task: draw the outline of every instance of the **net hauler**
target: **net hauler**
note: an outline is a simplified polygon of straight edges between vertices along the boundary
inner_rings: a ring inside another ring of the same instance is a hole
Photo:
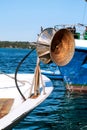
[[[44,30],[43,30],[39,36],[37,42],[38,43],[37,46],[37,52],[40,59],[42,61],[47,64],[51,62],[51,61],[55,62],[58,66],[63,66],[67,64],[72,58],[74,54],[75,46],[74,38],[71,32],[67,29],[61,29],[58,31],[57,31],[53,28],[48,28]]]
[[[63,76],[66,86],[67,90],[72,91],[83,92],[87,92],[87,47],[80,47],[80,44],[77,44],[81,42],[81,41],[85,42],[84,40],[76,39],[75,38],[70,30],[66,28],[61,28],[63,29],[56,30],[53,28],[47,28],[42,31],[38,37],[37,42],[37,52],[40,59],[42,61],[47,64],[51,62],[55,62],[58,65],[61,72]]]

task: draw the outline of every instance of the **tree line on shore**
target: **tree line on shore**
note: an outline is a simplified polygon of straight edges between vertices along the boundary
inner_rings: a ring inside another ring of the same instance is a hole
[[[0,48],[36,48],[36,43],[35,42],[31,42],[21,41],[0,41]]]

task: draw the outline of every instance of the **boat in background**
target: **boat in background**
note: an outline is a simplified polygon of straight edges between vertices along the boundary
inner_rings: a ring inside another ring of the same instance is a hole
[[[67,90],[72,91],[83,92],[87,92],[87,25],[79,24],[75,24],[77,25],[62,25],[62,27],[68,28],[72,33],[74,37],[75,41],[75,52],[73,56],[73,57],[69,63],[63,66],[61,66],[59,67],[64,79]]]
[[[41,69],[41,72],[42,74],[47,76],[48,78],[58,80],[58,79],[62,80],[63,78],[62,74],[60,72],[59,68],[56,64],[52,63],[50,64],[49,64],[47,68],[43,69]]]

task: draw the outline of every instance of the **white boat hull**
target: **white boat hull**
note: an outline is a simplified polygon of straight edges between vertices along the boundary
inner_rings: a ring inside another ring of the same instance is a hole
[[[6,98],[4,99],[9,98],[14,99],[14,102],[11,108],[9,113],[0,119],[0,130],[7,128],[9,128],[9,126],[14,124],[16,122],[22,117],[25,115],[37,106],[42,102],[49,96],[53,89],[52,83],[46,76],[42,75],[43,82],[45,87],[45,94],[43,94],[43,87],[41,83],[40,84],[40,95],[36,98],[28,98],[30,97],[29,92],[30,94],[32,81],[34,75],[32,74],[18,74],[18,79],[19,83],[18,83],[20,87],[23,94],[24,94],[26,98],[25,102],[22,98],[17,89],[15,85],[15,83],[14,79],[11,78],[3,74],[0,74],[0,99]],[[13,74],[9,74],[9,76],[14,77],[14,75]],[[32,92],[33,94],[33,91]]]
[[[60,72],[59,70],[54,71],[48,70],[41,70],[41,72],[42,74],[47,76],[48,78],[53,79],[58,79],[56,80],[60,79],[63,79],[63,77]]]

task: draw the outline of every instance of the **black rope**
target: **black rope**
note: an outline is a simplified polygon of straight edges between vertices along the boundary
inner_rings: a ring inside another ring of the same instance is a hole
[[[18,90],[23,99],[26,100],[25,96],[23,95],[18,85],[17,80],[17,74],[20,67],[23,62],[35,49],[36,48],[33,49],[26,55],[25,56],[19,63],[16,69],[15,74],[15,83]]]

